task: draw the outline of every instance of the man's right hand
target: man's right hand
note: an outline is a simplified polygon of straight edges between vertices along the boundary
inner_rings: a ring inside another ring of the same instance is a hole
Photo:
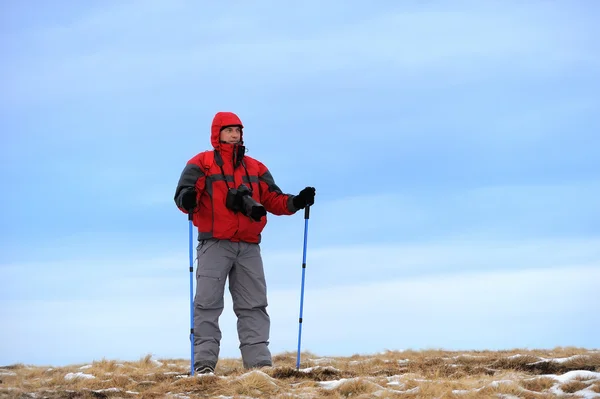
[[[294,197],[292,201],[294,206],[298,209],[303,209],[307,206],[310,206],[314,204],[314,201],[316,190],[314,187],[307,187],[301,190],[299,194]]]
[[[183,210],[184,209],[188,212],[190,212],[196,207],[197,203],[196,199],[197,195],[196,191],[193,189],[184,192],[182,195],[181,202]]]

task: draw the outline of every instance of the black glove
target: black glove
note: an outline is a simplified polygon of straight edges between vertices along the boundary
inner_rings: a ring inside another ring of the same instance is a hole
[[[252,208],[249,217],[255,221],[259,222],[260,221],[262,217],[267,215],[266,209],[262,206],[252,206]]]
[[[292,201],[294,206],[298,209],[303,209],[307,206],[313,205],[316,191],[314,187],[307,187],[300,191],[300,193],[294,197]]]
[[[186,191],[182,194],[181,199],[182,208],[189,212],[193,210],[196,207],[197,203],[196,198],[197,194],[195,190],[191,189]]]

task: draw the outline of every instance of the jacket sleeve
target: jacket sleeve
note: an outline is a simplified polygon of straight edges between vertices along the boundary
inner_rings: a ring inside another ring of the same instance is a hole
[[[288,194],[284,194],[275,182],[273,176],[265,165],[259,162],[259,182],[261,203],[268,212],[277,215],[291,215],[298,211],[294,206],[292,201],[295,195]]]
[[[197,200],[205,189],[205,175],[201,166],[200,159],[200,155],[198,155],[189,160],[181,173],[175,192],[174,199],[176,206],[184,213],[188,213],[182,206],[181,200],[184,193],[195,189],[197,193]]]

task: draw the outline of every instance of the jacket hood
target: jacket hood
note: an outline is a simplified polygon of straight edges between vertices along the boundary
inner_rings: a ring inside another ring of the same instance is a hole
[[[241,130],[240,140],[240,144],[243,144],[243,125],[239,117],[235,113],[231,112],[218,112],[214,117],[212,122],[211,129],[211,143],[213,147],[218,150],[221,149],[222,143],[220,143],[220,133],[221,129],[225,126],[236,125],[240,126]]]

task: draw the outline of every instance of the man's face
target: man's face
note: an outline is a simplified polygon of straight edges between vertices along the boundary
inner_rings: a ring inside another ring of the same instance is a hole
[[[220,140],[227,143],[231,144],[235,144],[240,142],[241,134],[241,129],[237,126],[231,126],[233,127],[228,127],[222,130],[220,134]]]

